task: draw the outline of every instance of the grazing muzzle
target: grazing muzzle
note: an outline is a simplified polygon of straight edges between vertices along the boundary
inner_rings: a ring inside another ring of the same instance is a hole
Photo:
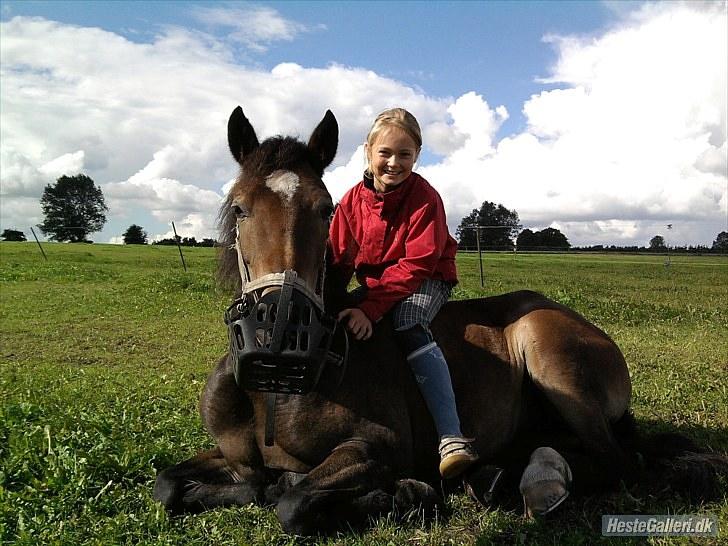
[[[311,391],[317,384],[327,361],[343,366],[346,358],[329,352],[337,325],[333,318],[325,314],[321,297],[312,292],[292,269],[284,272],[267,275],[244,284],[242,296],[225,311],[225,321],[227,325],[235,378],[239,386],[246,390],[301,394]]]

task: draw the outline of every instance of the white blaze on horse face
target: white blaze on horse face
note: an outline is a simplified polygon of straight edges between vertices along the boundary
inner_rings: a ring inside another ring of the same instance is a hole
[[[266,179],[266,185],[272,190],[280,195],[284,203],[284,206],[289,204],[293,197],[299,185],[300,181],[298,175],[290,171],[278,170],[270,174]]]

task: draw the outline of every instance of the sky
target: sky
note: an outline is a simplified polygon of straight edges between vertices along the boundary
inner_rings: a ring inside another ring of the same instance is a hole
[[[453,235],[462,218],[487,200],[517,211],[524,229],[558,228],[573,245],[648,245],[653,235],[663,235],[668,245],[709,245],[728,225],[728,5],[725,1],[687,2],[570,1],[444,2],[0,2],[0,227],[28,231],[43,220],[39,200],[45,186],[62,175],[87,174],[102,188],[109,210],[103,231],[90,235],[95,242],[119,242],[130,224],[142,225],[152,240],[171,236],[171,220],[182,237],[216,237],[216,211],[239,170],[226,147],[226,122],[233,109],[240,104],[261,139],[281,133],[306,139],[329,108],[341,127],[338,154],[323,178],[335,201],[360,179],[365,166],[362,144],[377,112],[397,105],[416,115],[423,130],[424,147],[416,168],[441,194]]]

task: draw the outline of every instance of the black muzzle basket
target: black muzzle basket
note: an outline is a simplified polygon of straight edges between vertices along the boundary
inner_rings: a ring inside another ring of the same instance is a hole
[[[225,315],[236,382],[242,389],[280,393],[303,394],[315,389],[325,365],[337,323],[332,317],[327,317],[308,296],[289,283],[284,283],[281,289],[265,294],[256,300],[252,293],[244,294],[226,310]]]

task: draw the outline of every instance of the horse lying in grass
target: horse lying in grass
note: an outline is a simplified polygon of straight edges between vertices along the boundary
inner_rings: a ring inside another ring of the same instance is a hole
[[[233,111],[228,124],[229,148],[242,169],[221,210],[222,252],[219,277],[237,286],[237,297],[226,314],[232,350],[218,362],[205,387],[200,404],[202,419],[217,446],[159,473],[153,495],[173,513],[255,502],[274,504],[284,531],[304,535],[333,531],[394,510],[400,514],[419,509],[431,514],[442,508],[438,476],[437,435],[421,395],[387,324],[379,325],[370,341],[347,344],[346,336],[331,317],[347,303],[341,279],[326,276],[327,224],[335,206],[321,179],[338,146],[338,124],[328,111],[306,144],[291,138],[275,137],[260,143],[240,106]],[[635,477],[640,465],[630,408],[631,385],[625,359],[609,336],[575,312],[535,292],[520,291],[487,298],[449,302],[430,326],[449,364],[464,434],[477,438],[475,446],[483,462],[464,477],[467,490],[484,503],[497,477],[489,463],[521,476],[520,487],[528,514],[547,514],[565,499],[572,485],[588,490]]]

